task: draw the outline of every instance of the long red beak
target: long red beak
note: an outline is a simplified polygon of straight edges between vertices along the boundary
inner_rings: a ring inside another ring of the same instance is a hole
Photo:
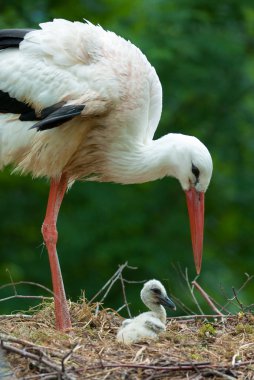
[[[191,235],[192,243],[194,258],[197,274],[199,274],[201,270],[202,258],[203,245],[204,223],[204,192],[198,192],[194,189],[196,188],[192,188],[186,192],[187,204],[190,222]]]

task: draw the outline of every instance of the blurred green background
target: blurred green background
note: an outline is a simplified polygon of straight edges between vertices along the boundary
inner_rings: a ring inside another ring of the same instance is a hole
[[[142,50],[156,69],[162,83],[164,95],[162,120],[156,133],[156,137],[172,131],[196,136],[206,144],[212,155],[214,164],[213,178],[206,194],[206,216],[203,267],[199,282],[205,290],[221,304],[225,304],[227,297],[233,297],[232,287],[238,288],[245,282],[246,274],[254,274],[254,222],[254,132],[254,0],[94,0],[56,0],[2,0],[0,7],[0,28],[38,27],[38,23],[58,18],[81,21],[85,18],[130,40]],[[191,296],[177,268],[188,269],[190,281],[195,276],[185,196],[176,179],[167,178],[160,181],[141,185],[122,186],[113,184],[87,183],[76,183],[65,197],[58,222],[59,238],[58,249],[67,295],[75,302],[84,289],[89,300],[118,269],[118,265],[128,261],[129,265],[138,267],[136,271],[126,270],[123,275],[126,279],[139,281],[152,278],[162,279],[168,290],[185,304],[195,310]],[[43,247],[40,229],[44,216],[49,186],[48,181],[10,175],[12,168],[8,168],[0,174],[0,211],[1,215],[0,232],[0,286],[12,281],[32,281],[51,287],[47,252]],[[142,308],[139,298],[140,284],[126,284],[127,297],[133,314]],[[15,300],[0,303],[0,313],[7,313],[34,305],[34,300]],[[112,289],[105,301],[105,306],[117,308],[123,304],[121,285],[119,281]],[[239,294],[239,299],[245,306],[253,303],[254,283],[250,281]],[[16,287],[21,293],[35,295],[43,292],[33,287]],[[0,299],[13,294],[13,288],[0,289]],[[198,298],[205,310],[210,311],[199,297]],[[237,311],[237,306],[232,305],[231,311]]]

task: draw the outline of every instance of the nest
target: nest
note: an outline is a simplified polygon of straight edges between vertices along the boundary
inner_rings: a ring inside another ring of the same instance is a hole
[[[35,380],[62,379],[66,380],[85,379],[200,379],[206,378],[217,379],[254,379],[254,315],[241,312],[234,316],[225,317],[196,315],[168,319],[166,332],[160,335],[158,341],[146,341],[128,346],[116,342],[116,333],[123,319],[113,309],[104,309],[97,303],[90,305],[84,299],[77,303],[69,303],[73,329],[67,333],[57,332],[54,327],[54,307],[53,302],[44,303],[33,315],[18,314],[10,316],[1,316],[1,346],[9,363],[10,367],[4,375],[6,380],[18,378]]]

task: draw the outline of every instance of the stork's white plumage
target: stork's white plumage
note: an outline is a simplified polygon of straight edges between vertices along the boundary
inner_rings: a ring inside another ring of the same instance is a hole
[[[152,140],[161,115],[162,101],[161,84],[154,69],[140,50],[129,42],[116,35],[90,23],[71,22],[62,20],[40,24],[41,30],[2,30],[0,34],[0,168],[12,163],[20,173],[31,173],[34,177],[45,176],[51,179],[49,199],[46,215],[42,229],[43,236],[48,250],[51,268],[56,309],[56,326],[60,329],[65,329],[71,326],[56,250],[57,233],[56,228],[57,216],[67,185],[78,179],[86,179],[104,182],[108,181],[126,184],[147,182],[167,176],[175,176],[186,193],[191,225],[192,240],[196,269],[200,272],[202,252],[204,208],[204,193],[208,186],[212,172],[212,160],[206,147],[195,137],[178,134],[169,134],[157,140]]]
[[[132,319],[125,320],[119,330],[116,337],[117,341],[126,344],[136,343],[148,339],[157,339],[159,334],[160,333],[166,330],[166,310],[162,305],[169,307],[175,310],[176,308],[174,304],[167,295],[167,292],[159,280],[150,280],[144,284],[143,288],[141,291],[140,295],[143,302],[151,311],[143,313]]]

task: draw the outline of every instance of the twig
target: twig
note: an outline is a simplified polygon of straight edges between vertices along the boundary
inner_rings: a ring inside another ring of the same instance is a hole
[[[215,299],[210,296],[209,297],[210,299],[215,306],[219,309],[222,314],[223,314],[224,311],[227,314],[232,314],[231,312],[224,307],[218,302]]]
[[[190,284],[188,276],[188,270],[186,267],[185,272],[185,279],[190,292],[194,301],[194,302],[196,305],[198,309],[201,314],[205,314],[204,313],[199,304],[194,294],[193,287],[190,286]],[[198,277],[197,275],[194,280],[195,281]],[[193,285],[193,282],[192,283]]]
[[[185,275],[179,264],[178,265],[178,266],[173,265],[173,267],[179,274],[184,281],[186,283],[189,290],[196,306],[201,314],[205,314],[204,313],[198,302],[197,298],[195,296],[194,291],[194,287],[190,285],[190,282],[188,276],[188,270],[186,267],[185,271]],[[229,311],[225,308],[220,305],[215,301],[211,299],[211,300],[227,313],[229,314]],[[197,314],[188,308],[188,313],[191,314]],[[186,312],[186,307],[183,303],[181,306],[183,306],[182,310]],[[193,281],[195,281],[198,279],[199,275],[195,277]]]
[[[126,308],[126,304],[124,304],[116,310],[116,313],[118,313],[122,310]]]
[[[236,351],[238,352],[233,355],[231,363],[232,367],[235,367],[236,361],[236,359],[239,355],[239,351]]]
[[[239,293],[248,283],[249,282],[254,278],[254,275],[250,275],[247,273],[245,273],[245,274],[247,278],[243,284],[238,290],[237,293]]]
[[[13,299],[29,299],[46,300],[52,300],[52,297],[40,296],[34,296],[18,294],[16,287],[16,285],[31,285],[36,286],[48,292],[53,295],[55,294],[49,289],[44,286],[37,283],[26,281],[13,282],[10,273],[9,274],[11,279],[11,283],[5,284],[1,286],[0,285],[0,290],[1,290],[8,287],[12,287],[14,292],[14,295],[10,296],[0,299],[0,302],[4,302]]]
[[[192,280],[192,285],[199,291],[202,296],[206,301],[208,304],[212,309],[216,313],[221,316],[224,316],[218,309],[211,300],[207,293],[203,290],[199,284],[194,280],[193,282]]]
[[[47,380],[53,380],[57,379],[58,376],[59,378],[59,373],[57,372],[52,372],[50,373],[44,373],[33,375],[27,376],[22,378],[22,380],[30,380],[34,379],[36,380],[40,379]]]
[[[228,299],[227,295],[224,288],[220,282],[219,288],[222,295],[225,299]],[[220,306],[220,310],[226,313],[231,314],[231,313],[227,308],[228,302],[227,304],[223,306],[221,304]]]
[[[128,302],[126,296],[124,281],[123,279],[122,272],[121,272],[119,277],[121,282],[123,295],[124,303],[126,306],[127,311],[130,318],[132,318],[132,317],[129,307]]]
[[[11,282],[11,283],[13,286],[13,290],[15,295],[17,295],[17,293],[14,281],[13,280],[11,273],[7,267],[6,271],[9,275]]]
[[[100,290],[96,293],[88,303],[89,306],[104,290],[106,290],[100,301],[97,304],[95,311],[95,317],[98,313],[100,304],[102,304],[109,293],[114,284],[119,280],[121,281],[121,282],[123,293],[124,302],[128,312],[129,316],[131,316],[130,310],[128,304],[125,291],[125,287],[124,283],[125,281],[122,275],[122,273],[125,268],[132,269],[138,269],[135,267],[128,266],[128,262],[126,262],[122,265],[119,265],[119,268]]]
[[[168,319],[173,320],[190,320],[201,319],[212,318],[216,319],[217,318],[221,318],[222,315],[220,314],[203,314],[201,315],[197,314],[193,315],[195,314],[191,315],[181,316],[171,317]],[[223,315],[223,318],[232,318],[233,320],[234,316],[232,315]]]
[[[245,311],[247,311],[253,308],[254,308],[254,304],[250,304],[252,305],[249,305],[245,307]]]
[[[52,369],[56,370],[59,373],[61,373],[61,367],[54,363],[49,360],[51,359],[47,358],[47,359],[42,356],[46,354],[43,354],[41,350],[40,353],[40,357],[37,355],[33,353],[29,352],[24,349],[20,349],[11,345],[6,343],[1,339],[1,347],[7,351],[9,351],[18,354],[23,357],[32,359],[38,361],[39,359],[39,361]]]
[[[127,363],[106,363],[101,360],[99,365],[94,366],[86,367],[86,371],[95,370],[101,368],[125,368],[144,369],[144,370],[148,369],[158,371],[178,371],[201,370],[206,370],[215,372],[222,377],[226,378],[232,380],[234,378],[219,371],[223,371],[231,369],[228,365],[215,365],[210,362],[195,362],[175,363],[171,365],[166,365],[162,366],[141,364]],[[249,365],[253,364],[253,360],[243,362],[235,363],[235,368],[240,367],[245,367]],[[204,373],[203,371],[200,373]]]
[[[202,374],[204,376],[216,375],[216,379],[218,377],[228,380],[234,380],[237,378],[232,376],[231,376],[224,373],[218,370],[214,369],[210,369],[207,371],[203,371]]]
[[[48,347],[37,345],[31,342],[24,339],[17,338],[10,335],[8,335],[4,333],[0,333],[0,339],[1,343],[5,341],[9,343],[10,342],[16,343],[20,345],[28,347],[32,347],[36,349],[45,348],[49,349],[48,348]]]
[[[65,370],[65,365],[67,361],[71,356],[74,352],[77,347],[79,346],[78,343],[74,345],[69,352],[68,352],[63,356],[61,360],[62,372],[64,373],[66,369]]]
[[[0,333],[0,341],[12,342],[17,344],[20,345],[31,348],[35,348],[36,350],[40,350],[40,349],[52,351],[54,354],[54,356],[56,356],[61,359],[63,358],[64,351],[55,347],[56,348],[51,348],[53,347],[43,345],[35,344],[27,340],[19,338],[14,337],[10,335],[4,333]],[[70,352],[68,350],[67,355],[68,356]],[[74,347],[75,349],[77,348],[75,347]]]
[[[195,313],[180,300],[180,299],[173,295],[171,295],[171,297],[175,304],[177,304],[177,305],[183,312],[193,314]]]
[[[48,299],[52,300],[52,297],[39,296],[35,296],[21,295],[17,294],[17,295],[10,296],[5,298],[0,299],[0,302],[2,302],[13,299],[35,299],[44,300]]]
[[[124,268],[128,267],[128,262],[126,262],[126,263],[120,266],[119,268],[113,275],[105,284],[92,298],[92,299],[87,303],[90,304],[105,290],[108,286],[108,288],[101,301],[101,303],[103,299],[104,300],[109,292],[113,285],[119,277],[119,275],[123,270]]]
[[[53,290],[52,292],[49,288],[48,288],[40,284],[34,282],[28,281],[21,281],[17,282],[13,282],[5,284],[1,286],[0,285],[0,290],[5,288],[8,287],[19,285],[30,285],[38,287],[42,289],[43,289],[48,292],[54,296]],[[15,291],[14,292],[15,294]]]
[[[236,294],[238,295],[245,287],[254,277],[254,275],[250,275],[247,273],[245,273],[245,274],[247,278],[242,285],[237,291],[236,289]],[[224,308],[226,307],[236,299],[235,296],[233,298],[229,298],[225,305],[224,304]]]
[[[243,312],[244,310],[244,309],[243,305],[240,301],[238,297],[237,293],[234,287],[232,287],[232,290],[234,295],[234,299],[236,300],[240,307]]]
[[[130,284],[143,284],[148,280],[142,280],[138,281],[130,280],[123,279],[124,282]],[[128,269],[131,269],[136,270],[137,268],[138,267],[134,267],[128,266]]]
[[[31,315],[25,314],[16,313],[18,314],[10,314],[0,315],[0,319],[12,319],[16,318],[27,319],[31,319],[35,316]]]
[[[172,266],[177,273],[179,274],[181,280],[182,286],[184,287],[184,291],[185,289],[186,283],[188,288],[191,292],[191,288],[189,283],[188,278],[186,280],[186,274],[185,275],[179,263],[176,264],[178,265],[172,264]],[[183,311],[186,312],[186,309],[188,309],[188,313],[193,314],[195,314],[195,310],[194,312],[191,308],[185,306],[180,300],[180,305],[178,304],[180,306],[181,306]],[[173,301],[175,298],[175,300],[179,301],[176,297],[174,298],[173,296]],[[185,272],[187,271],[187,267],[185,271]]]
[[[99,303],[103,303],[105,299],[108,295],[111,289],[115,283],[119,278],[119,274],[118,272],[118,276],[113,279],[111,283],[112,284],[109,284],[108,288],[101,299]]]
[[[208,368],[211,366],[210,362],[197,362],[181,363],[167,366],[163,366],[147,365],[143,364],[121,363],[116,363],[118,364],[110,363],[102,363],[101,361],[101,366],[96,366],[88,367],[87,370],[91,370],[99,368],[117,368],[115,367],[124,368],[134,368],[147,369],[151,369],[159,371],[166,371],[173,370],[171,371],[184,370],[190,370],[196,368]]]
[[[66,380],[74,380],[74,378],[71,374],[67,374],[65,369],[65,367],[63,372],[63,368],[57,364],[52,361],[43,351],[36,347],[33,347],[33,350],[35,350],[39,353],[37,354],[28,351],[25,349],[20,349],[7,343],[1,338],[0,343],[1,341],[1,347],[7,351],[12,352],[21,356],[25,358],[28,358],[34,360],[39,363],[41,363],[57,372],[59,378],[62,378]]]

